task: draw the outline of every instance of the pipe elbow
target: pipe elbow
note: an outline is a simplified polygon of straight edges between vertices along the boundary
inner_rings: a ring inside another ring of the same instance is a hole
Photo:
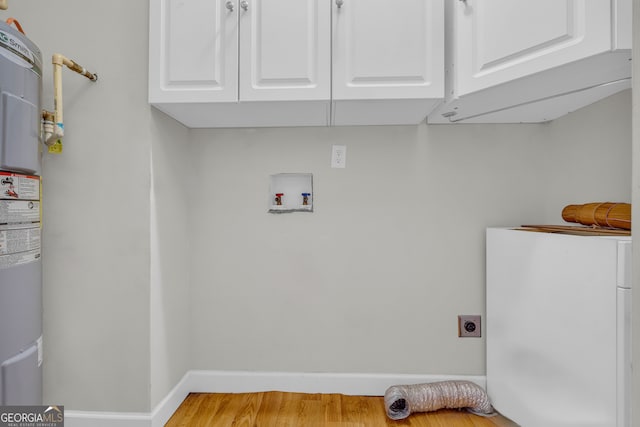
[[[64,136],[64,127],[62,123],[44,123],[45,128],[43,140],[44,144],[49,147],[53,145],[59,141],[61,142]]]
[[[54,113],[44,110],[42,112],[42,142],[47,146],[52,145],[55,141],[52,142],[52,138],[54,133],[54,122],[55,118]]]
[[[62,66],[66,58],[62,55],[58,53],[54,53],[52,56],[52,62],[54,65],[58,65]]]

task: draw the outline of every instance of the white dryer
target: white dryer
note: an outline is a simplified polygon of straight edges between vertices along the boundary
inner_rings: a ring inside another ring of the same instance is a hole
[[[631,344],[631,237],[581,236],[524,231],[502,228],[487,229],[486,345],[487,349],[487,392],[495,409],[524,427],[630,427]]]

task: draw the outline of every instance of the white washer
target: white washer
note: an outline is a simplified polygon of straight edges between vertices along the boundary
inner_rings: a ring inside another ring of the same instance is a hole
[[[493,228],[487,230],[487,305],[486,310],[487,392],[496,410],[524,427],[630,427],[631,331],[631,237],[580,236]]]

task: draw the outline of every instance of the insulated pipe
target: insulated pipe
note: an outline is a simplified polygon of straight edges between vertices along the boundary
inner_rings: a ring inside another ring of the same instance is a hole
[[[406,418],[413,412],[426,412],[449,408],[466,408],[471,412],[478,415],[487,416],[496,415],[485,391],[475,383],[468,381],[442,381],[431,383],[393,386],[387,389],[384,398],[387,415],[391,420],[400,420]]]
[[[62,143],[62,139],[64,135],[63,106],[62,87],[62,66],[65,65],[70,69],[86,77],[95,82],[98,78],[97,74],[92,73],[72,60],[69,59],[60,54],[55,53],[52,58],[54,83],[54,121],[53,132],[49,132],[45,129],[45,133],[44,142],[46,146],[51,146],[57,142]],[[47,112],[43,112],[44,119],[43,126],[47,126],[47,119],[44,117]]]
[[[55,113],[44,110],[42,112],[42,122],[43,140],[46,146],[52,145],[55,141],[54,135]]]

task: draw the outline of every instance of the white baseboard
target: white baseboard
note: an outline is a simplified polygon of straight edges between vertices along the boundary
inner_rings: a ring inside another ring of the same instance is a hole
[[[273,390],[290,392],[309,393],[338,393],[348,395],[383,396],[388,387],[399,384],[413,384],[449,380],[470,380],[484,388],[487,380],[484,376],[426,375],[402,374],[319,373],[260,372],[242,371],[189,371],[185,376],[189,385],[190,392],[217,392],[236,393],[269,391]]]
[[[232,371],[210,371],[195,370],[187,372],[181,380],[157,406],[151,413],[123,413],[76,411],[65,411],[65,426],[70,427],[162,427],[176,410],[190,392],[212,393],[232,393],[276,391],[307,393],[336,393],[350,395],[383,396],[389,386],[403,384],[415,384],[451,380],[469,380],[486,389],[486,376],[390,374],[311,373]]]
[[[152,426],[152,418],[151,414],[145,413],[123,413],[105,412],[83,411],[77,411],[65,410],[65,427],[148,427]]]

